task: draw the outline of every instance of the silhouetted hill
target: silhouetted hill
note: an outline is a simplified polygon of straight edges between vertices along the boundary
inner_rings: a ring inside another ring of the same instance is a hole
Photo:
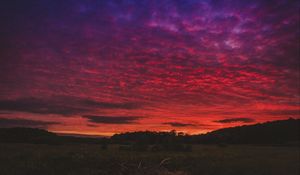
[[[0,128],[0,142],[19,143],[24,143],[45,144],[62,144],[83,143],[101,143],[103,139],[93,138],[86,138],[70,136],[60,136],[56,134],[42,129],[32,128]]]
[[[21,143],[53,143],[58,141],[58,137],[56,134],[49,132],[45,130],[34,128],[0,128],[0,142],[4,142]]]
[[[218,144],[222,143],[231,144],[293,144],[299,144],[300,138],[300,119],[289,119],[287,120],[282,120],[274,121],[258,124],[241,126],[221,129],[204,134],[198,135],[186,135],[182,133],[176,133],[175,131],[167,132],[155,132],[149,131],[129,132],[113,135],[110,139],[104,138],[90,138],[67,136],[60,136],[42,129],[26,128],[0,128],[0,142],[23,143],[34,143],[57,144],[89,143],[113,143],[130,144],[134,143],[151,144],[161,144],[184,143]]]
[[[196,136],[193,136],[193,140],[199,143],[219,143],[242,144],[288,144],[299,143],[300,135],[299,129],[300,125],[300,120],[292,119],[274,121],[258,124],[241,126],[229,128],[220,129],[209,133]]]
[[[178,141],[179,137],[175,131],[168,132],[164,132],[146,131],[138,131],[136,132],[128,132],[124,133],[116,134],[111,137],[111,140],[114,142],[120,143],[133,142],[139,142],[149,144],[160,143],[165,142]]]
[[[289,119],[287,120],[281,120],[251,125],[247,125],[229,128],[220,129],[206,134],[196,135],[185,135],[181,133],[179,134],[173,131],[171,132],[153,132],[149,131],[131,132],[116,134],[111,137],[112,141],[116,143],[121,143],[140,142],[149,144],[166,143],[164,142],[173,143],[190,143],[213,144],[225,143],[232,144],[299,144],[299,135],[300,119]]]

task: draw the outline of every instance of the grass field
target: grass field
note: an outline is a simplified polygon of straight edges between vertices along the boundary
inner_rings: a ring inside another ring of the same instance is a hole
[[[42,145],[20,144],[0,144],[0,174],[3,175],[124,175],[214,175],[299,175],[299,148],[295,147],[246,146],[234,146],[220,147],[212,145],[194,145],[192,152],[152,152],[148,151],[144,152],[126,151],[118,150],[118,145],[110,145],[107,150],[102,150],[100,145]]]

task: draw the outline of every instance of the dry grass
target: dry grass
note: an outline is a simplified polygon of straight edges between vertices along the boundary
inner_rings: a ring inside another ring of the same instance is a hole
[[[255,175],[299,175],[299,148],[295,147],[270,147],[248,146],[230,146],[223,148],[215,146],[211,146],[195,145],[192,152],[145,152],[123,151],[118,151],[118,145],[110,145],[108,150],[102,150],[100,145],[59,145],[61,146],[45,145],[15,144],[0,144],[0,163],[1,175],[76,175]]]

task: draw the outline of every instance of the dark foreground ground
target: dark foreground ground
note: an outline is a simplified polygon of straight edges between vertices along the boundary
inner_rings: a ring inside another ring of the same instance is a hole
[[[0,146],[0,174],[3,175],[126,175],[124,174],[133,175],[299,175],[299,166],[300,156],[298,147],[282,147],[260,146],[225,146],[227,147],[200,145],[194,145],[192,152],[155,152],[147,151],[143,152],[118,150],[118,145],[110,145],[106,150],[102,150],[100,145],[44,145],[22,144],[2,144]]]

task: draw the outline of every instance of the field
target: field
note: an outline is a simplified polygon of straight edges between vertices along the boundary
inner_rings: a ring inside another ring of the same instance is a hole
[[[299,148],[295,147],[250,146],[246,145],[240,146],[230,146],[223,147],[212,145],[193,145],[193,150],[190,152],[156,152],[146,151],[142,152],[134,151],[122,151],[118,149],[119,145],[109,145],[107,149],[103,150],[100,145],[81,145],[77,144],[71,145],[44,145],[22,144],[2,144],[0,146],[0,174],[3,175],[141,175],[223,175],[299,175]]]

